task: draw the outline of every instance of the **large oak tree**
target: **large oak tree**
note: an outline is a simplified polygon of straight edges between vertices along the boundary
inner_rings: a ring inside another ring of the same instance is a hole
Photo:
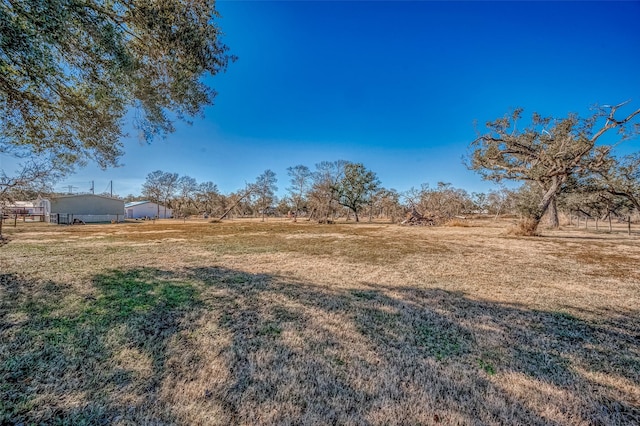
[[[535,183],[541,190],[541,196],[531,211],[532,231],[536,230],[542,218],[561,191],[568,178],[579,173],[586,173],[599,167],[607,157],[611,150],[611,145],[596,145],[599,139],[612,129],[617,129],[622,139],[638,134],[638,124],[630,126],[633,119],[640,113],[640,108],[623,118],[616,118],[616,113],[624,104],[613,106],[604,106],[597,108],[593,115],[583,119],[574,113],[565,118],[544,117],[534,113],[529,125],[519,128],[517,124],[522,115],[522,109],[517,109],[510,115],[487,123],[488,132],[478,137],[471,145],[470,168],[480,173],[484,178],[499,182],[503,180],[517,180]]]

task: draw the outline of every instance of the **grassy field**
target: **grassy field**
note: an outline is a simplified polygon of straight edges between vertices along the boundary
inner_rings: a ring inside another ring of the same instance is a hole
[[[319,225],[271,220],[265,223],[237,221],[219,223],[167,222],[74,226],[23,224],[3,229],[8,238],[0,247],[0,423],[89,424],[310,424],[371,425],[420,424],[518,424],[535,425],[640,424],[640,236],[569,229],[545,232],[541,237],[527,238],[508,235],[506,222],[478,221],[464,227],[406,227],[384,224]]]

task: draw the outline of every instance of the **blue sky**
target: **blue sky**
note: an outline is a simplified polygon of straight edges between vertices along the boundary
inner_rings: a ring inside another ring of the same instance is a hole
[[[103,191],[112,180],[115,194],[138,194],[147,174],[157,169],[192,176],[199,182],[214,181],[224,193],[237,190],[267,169],[276,172],[281,196],[289,183],[285,168],[303,163],[311,168],[320,161],[342,159],[361,163],[376,172],[384,186],[402,191],[424,183],[449,182],[470,192],[486,191],[494,186],[464,167],[462,159],[475,135],[474,120],[481,125],[519,106],[545,115],[588,114],[590,105],[633,101],[626,111],[640,107],[640,2],[394,2],[220,1],[217,7],[223,18],[218,20],[232,53],[240,57],[225,74],[206,79],[218,92],[216,104],[190,126],[178,123],[176,132],[149,145],[140,143],[133,129],[124,143],[126,154],[121,158],[122,167],[103,171],[94,166],[85,167],[56,186],[57,190],[73,184],[75,191],[88,191],[93,179],[97,193]],[[626,143],[625,150],[639,151],[638,139]]]

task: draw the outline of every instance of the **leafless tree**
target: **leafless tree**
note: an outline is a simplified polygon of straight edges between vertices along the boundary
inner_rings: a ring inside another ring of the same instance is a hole
[[[312,174],[309,168],[304,165],[298,165],[296,166],[287,168],[287,172],[290,178],[291,187],[287,188],[291,196],[291,201],[293,202],[294,210],[294,222],[296,221],[300,210],[306,200],[307,194],[310,188]]]
[[[254,192],[258,199],[259,210],[261,211],[262,221],[264,221],[268,210],[271,207],[275,200],[275,191],[277,191],[276,181],[277,182],[276,174],[272,171],[268,169],[263,172],[262,174],[257,177],[255,182],[253,185],[255,190]]]
[[[64,169],[53,159],[44,160],[32,159],[19,164],[18,169],[12,176],[7,175],[4,169],[0,169],[0,239],[2,236],[2,224],[4,216],[4,209],[6,205],[19,199],[34,198],[45,193],[51,192],[53,183],[57,181],[64,173]]]

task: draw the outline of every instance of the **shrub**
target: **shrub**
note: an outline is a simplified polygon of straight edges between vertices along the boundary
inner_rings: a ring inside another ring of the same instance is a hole
[[[520,220],[517,224],[509,229],[508,232],[510,235],[525,236],[535,236],[539,234],[536,231],[537,226],[537,222],[530,218],[525,218]]]

